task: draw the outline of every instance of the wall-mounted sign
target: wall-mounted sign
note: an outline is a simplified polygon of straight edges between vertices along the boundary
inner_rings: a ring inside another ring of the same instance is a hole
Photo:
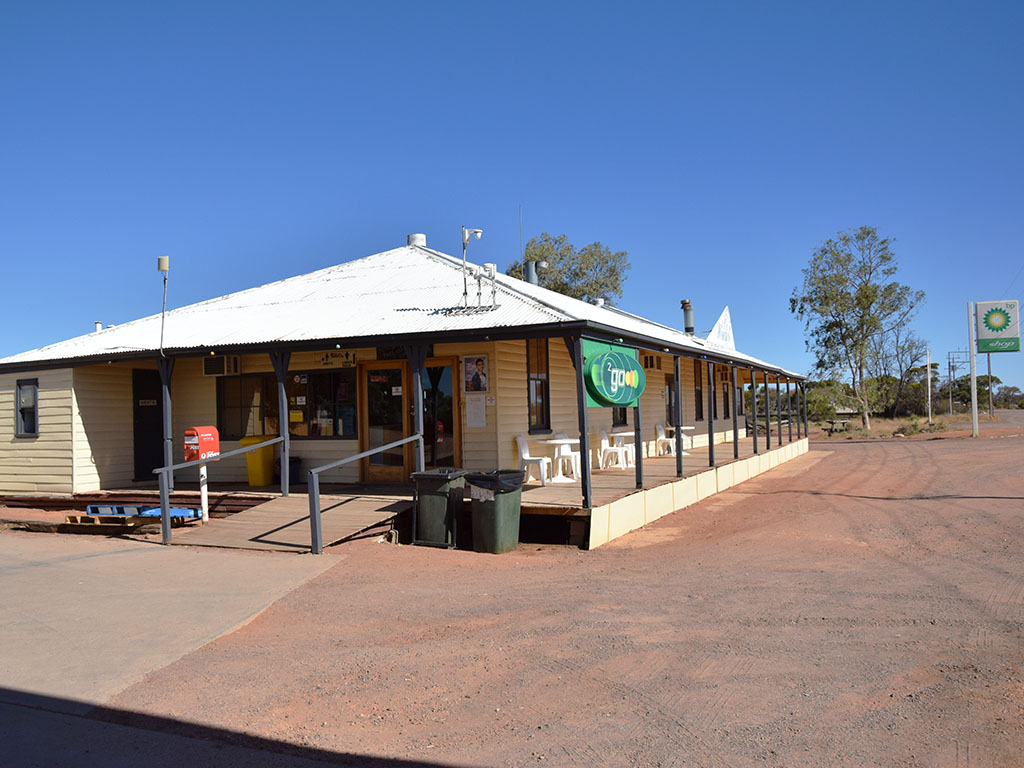
[[[584,380],[587,392],[588,407],[611,407],[636,406],[646,386],[646,377],[643,369],[638,360],[637,349],[593,341],[584,340],[583,346],[584,362]]]
[[[993,302],[978,302],[975,304],[978,353],[1005,352],[1020,352],[1019,302],[1014,300]]]
[[[709,348],[719,351],[726,352],[735,352],[736,350],[731,321],[731,317],[728,306],[726,306],[706,339],[706,343]]]
[[[335,367],[348,368],[355,367],[356,363],[356,356],[354,351],[329,351],[323,353],[320,357],[320,363],[322,367]]]

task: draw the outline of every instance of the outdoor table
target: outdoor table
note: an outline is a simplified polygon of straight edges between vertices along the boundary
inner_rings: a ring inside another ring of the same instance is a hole
[[[625,445],[623,439],[628,438],[631,440],[635,439],[635,430],[621,428],[620,429],[611,431],[610,435],[614,440],[616,446],[622,446],[632,450],[627,450],[627,457],[629,461],[625,463],[630,466],[635,465],[635,447],[632,445]],[[620,469],[625,469],[628,467],[624,465]]]
[[[828,419],[827,422],[830,426],[827,433],[831,436],[836,431],[847,431],[847,426],[850,420],[844,419]]]
[[[577,482],[577,478],[566,477],[562,471],[561,465],[561,461],[554,461],[554,471],[552,477],[548,479],[554,483],[572,483]],[[539,442],[555,446],[579,444],[579,438],[553,438],[538,441]]]

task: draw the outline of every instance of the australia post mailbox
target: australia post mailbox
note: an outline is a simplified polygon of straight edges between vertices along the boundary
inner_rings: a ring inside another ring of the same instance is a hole
[[[220,455],[219,434],[217,428],[212,426],[189,427],[185,432],[184,441],[184,461],[204,460],[214,458]]]

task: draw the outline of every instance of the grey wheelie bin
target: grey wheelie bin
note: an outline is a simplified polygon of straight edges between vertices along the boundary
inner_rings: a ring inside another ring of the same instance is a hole
[[[413,543],[441,547],[455,547],[456,519],[463,505],[466,470],[452,468],[439,468],[413,473],[411,476],[415,483],[416,495],[414,514]]]
[[[476,552],[500,554],[514,550],[518,544],[521,502],[521,491],[525,473],[521,470],[494,470],[496,471],[471,473],[466,478],[470,486],[472,505],[473,546]]]

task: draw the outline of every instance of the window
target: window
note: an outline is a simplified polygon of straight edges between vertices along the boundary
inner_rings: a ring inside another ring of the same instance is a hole
[[[702,361],[698,359],[694,359],[694,377],[695,411],[695,421],[702,421],[704,418],[704,408],[702,383],[703,379],[702,372]]]
[[[38,379],[27,379],[16,381],[16,437],[31,437],[38,436]]]
[[[612,407],[612,427],[618,427],[627,426],[628,424],[627,407],[623,406],[624,407]]]
[[[357,437],[356,400],[356,368],[304,373],[289,372],[285,385],[288,407],[289,435],[298,438],[353,438]],[[258,374],[218,378],[218,428],[223,440],[236,440],[244,436],[279,434],[279,404],[276,378],[270,374]]]
[[[664,395],[666,404],[665,417],[667,426],[677,426],[679,423],[676,417],[676,404],[674,384],[674,376],[670,374],[665,375]]]
[[[527,339],[527,372],[529,423],[530,432],[550,430],[550,392],[548,376],[548,339]]]
[[[722,388],[723,418],[727,419],[730,418],[730,413],[729,409],[730,405],[729,391],[730,387],[730,383],[723,383]]]
[[[236,440],[246,436],[266,434],[277,434],[276,417],[272,427],[265,423],[264,403],[267,395],[276,394],[276,379],[271,375],[247,375],[241,376],[221,377],[217,379],[218,398],[218,430],[223,440]]]

